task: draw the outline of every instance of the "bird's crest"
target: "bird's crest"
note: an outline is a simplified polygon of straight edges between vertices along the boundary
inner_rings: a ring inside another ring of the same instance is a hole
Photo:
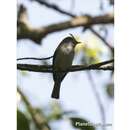
[[[77,41],[75,37],[70,33],[70,35],[74,40],[77,44],[82,42]]]

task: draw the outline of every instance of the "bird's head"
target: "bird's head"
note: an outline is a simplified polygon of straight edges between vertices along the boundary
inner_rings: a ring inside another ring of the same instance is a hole
[[[62,42],[63,43],[71,43],[75,46],[80,43],[82,42],[77,41],[73,35],[71,33],[70,36],[66,37]]]
[[[78,41],[77,41],[75,37],[71,34],[69,35],[72,37],[69,37],[73,40],[71,41],[76,45],[82,43]]]

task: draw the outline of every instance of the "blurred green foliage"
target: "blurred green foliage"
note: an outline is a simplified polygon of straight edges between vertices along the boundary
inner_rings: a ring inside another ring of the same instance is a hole
[[[17,110],[17,130],[30,130],[29,125],[29,121],[25,115],[19,110]]]
[[[58,120],[62,119],[63,113],[63,109],[59,103],[55,102],[51,102],[49,106],[48,105],[50,112],[49,110],[49,114],[47,116],[48,121],[51,121]]]
[[[51,122],[55,122],[61,120],[68,119],[70,120],[73,127],[81,130],[95,130],[95,127],[90,125],[86,126],[80,126],[76,125],[76,122],[83,123],[93,124],[89,122],[91,121],[86,120],[82,118],[80,118],[77,116],[75,111],[64,111],[64,108],[63,110],[62,105],[56,102],[52,102],[48,104],[48,105],[41,109],[42,108],[34,108],[36,113],[38,113],[42,116],[45,121],[46,119],[46,124],[48,124],[51,128]],[[27,118],[28,117],[28,113],[26,112],[21,112],[18,108],[17,113],[17,130],[34,130],[37,128],[34,125],[33,121]],[[73,115],[73,117],[70,116]]]

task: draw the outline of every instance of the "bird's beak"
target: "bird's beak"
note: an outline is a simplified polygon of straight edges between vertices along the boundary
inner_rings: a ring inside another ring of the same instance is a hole
[[[77,44],[81,44],[83,42],[76,42]]]

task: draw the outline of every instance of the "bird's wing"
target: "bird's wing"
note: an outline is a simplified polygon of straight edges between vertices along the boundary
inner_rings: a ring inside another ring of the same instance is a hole
[[[62,81],[66,75],[68,73],[66,72],[55,72],[57,68],[56,69],[55,63],[56,65],[55,61],[56,63],[57,53],[59,53],[59,49],[62,45],[62,41],[57,48],[54,53],[53,60],[53,77],[54,81],[60,81],[58,80]],[[60,60],[59,63],[60,65]]]

